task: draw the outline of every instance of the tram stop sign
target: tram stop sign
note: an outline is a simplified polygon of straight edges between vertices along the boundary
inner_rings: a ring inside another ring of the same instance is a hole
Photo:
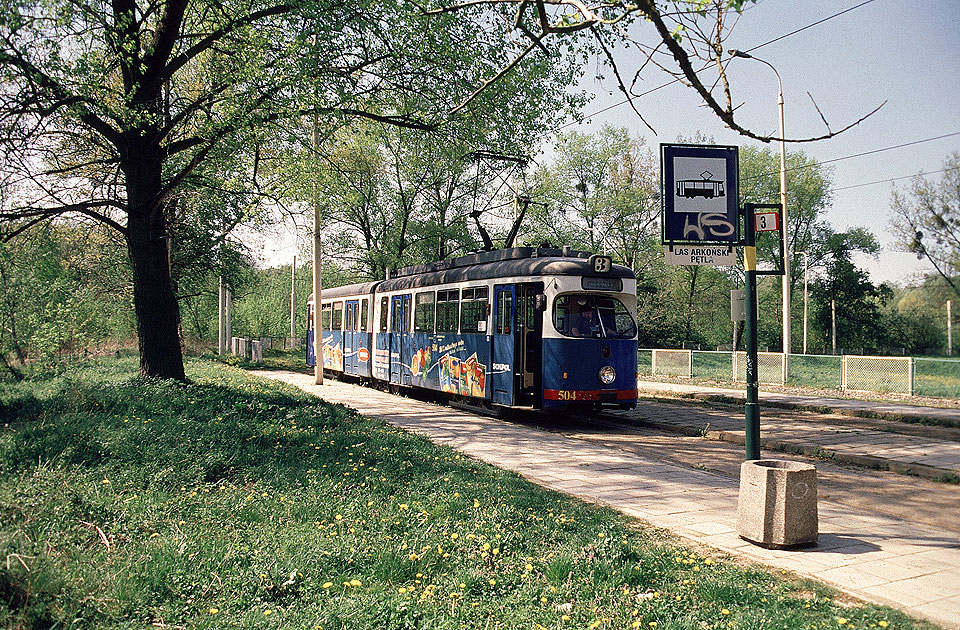
[[[729,146],[661,144],[661,157],[662,241],[664,245],[682,244],[695,245],[721,245],[734,246],[739,244],[738,185],[738,147]]]

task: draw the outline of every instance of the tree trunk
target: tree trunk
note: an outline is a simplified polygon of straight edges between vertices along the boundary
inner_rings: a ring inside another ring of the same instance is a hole
[[[134,301],[139,347],[141,376],[172,379],[186,381],[179,332],[180,319],[179,306],[173,289],[169,266],[165,211],[159,200],[162,162],[159,156],[159,150],[154,153],[142,145],[142,149],[125,164],[128,199],[127,245],[133,274]]]

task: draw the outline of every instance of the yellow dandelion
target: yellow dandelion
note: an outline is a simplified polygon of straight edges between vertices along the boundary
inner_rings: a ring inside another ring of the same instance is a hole
[[[881,621],[879,621],[878,624],[881,628],[885,628],[889,625],[887,621],[883,620]]]
[[[324,589],[328,589],[332,587],[333,585],[333,583],[328,581],[322,584],[322,588]]]
[[[730,613],[731,612],[727,609],[725,608],[721,610],[721,614],[724,615],[729,615]]]
[[[268,616],[272,614],[273,611],[269,609],[267,609],[263,611],[264,616]]]
[[[528,563],[525,565],[525,569],[528,571],[532,571],[534,567],[533,566],[532,564]]]
[[[399,505],[399,509],[402,510],[406,510],[410,507],[407,504],[403,503]]]
[[[209,609],[209,614],[214,615],[218,613],[220,609],[213,607]]]
[[[497,582],[496,581],[496,580],[492,578],[489,580],[489,584],[492,586],[495,586]]]
[[[350,586],[358,587],[362,585],[361,581],[360,581],[356,579],[353,579],[349,581]]]
[[[847,624],[848,620],[846,618],[840,617],[841,618],[837,618],[837,621],[838,625],[843,625]]]

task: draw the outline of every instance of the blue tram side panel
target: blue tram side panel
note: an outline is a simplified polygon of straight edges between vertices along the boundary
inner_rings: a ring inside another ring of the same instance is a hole
[[[322,333],[324,369],[406,387],[429,389],[460,397],[487,400],[497,405],[557,409],[607,406],[634,407],[637,400],[636,278],[628,268],[612,265],[610,259],[579,252],[525,248],[514,248],[398,270],[395,276],[384,281],[323,291],[323,317],[333,325]],[[576,315],[592,310],[600,324],[588,333],[570,329]],[[308,329],[307,363],[312,363],[311,333]]]

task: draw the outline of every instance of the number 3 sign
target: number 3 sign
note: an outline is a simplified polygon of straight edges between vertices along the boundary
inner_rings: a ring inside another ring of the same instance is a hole
[[[758,232],[772,232],[779,231],[779,212],[762,212],[755,214],[755,230]]]

